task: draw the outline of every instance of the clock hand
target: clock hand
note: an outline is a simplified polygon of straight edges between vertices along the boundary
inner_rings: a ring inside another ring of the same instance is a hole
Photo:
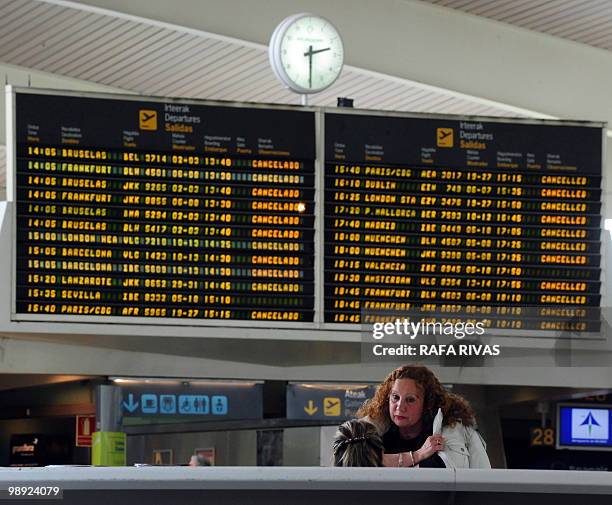
[[[311,44],[308,51],[304,53],[304,56],[308,56],[309,57],[312,55],[330,50],[331,48],[328,47],[326,48],[315,50],[312,49],[313,46]]]
[[[313,52],[313,47],[311,44],[309,47],[309,51],[303,55],[308,56],[309,60],[309,88],[312,88],[312,57],[314,53]]]
[[[330,50],[332,48],[327,47],[327,48],[320,49],[312,51],[311,52],[312,55],[323,52]],[[306,53],[305,54],[306,56]]]
[[[309,59],[309,88],[312,88],[312,59],[313,55],[330,50],[330,48],[329,47],[321,49],[315,50],[313,50],[313,46],[311,45],[310,44],[308,51],[304,53],[304,56],[307,56]]]

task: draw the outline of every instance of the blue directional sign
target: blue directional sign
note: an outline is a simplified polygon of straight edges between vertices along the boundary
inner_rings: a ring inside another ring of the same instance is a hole
[[[158,414],[158,400],[156,394],[141,394],[141,403],[142,405],[141,410],[143,414]],[[132,394],[128,395],[132,397]]]
[[[228,419],[260,419],[263,414],[262,384],[254,383],[218,383],[209,382],[198,384],[176,386],[172,385],[151,385],[143,382],[143,385],[131,385],[122,387],[122,413],[124,417],[176,416],[215,420]]]
[[[212,413],[215,415],[226,415],[228,412],[228,400],[227,396],[212,396]]]
[[[126,400],[122,402],[122,406],[127,412],[132,413],[138,408],[139,403],[138,401],[134,401],[134,395],[130,393],[130,394],[127,395],[127,400]]]
[[[177,411],[176,406],[176,396],[174,395],[164,394],[159,396],[159,410],[161,414],[176,414]]]
[[[209,414],[209,397],[202,395],[180,395],[178,406],[180,414],[201,415]]]

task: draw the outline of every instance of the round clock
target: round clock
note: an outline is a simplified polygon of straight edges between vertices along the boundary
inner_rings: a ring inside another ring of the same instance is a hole
[[[341,38],[338,32],[332,24],[324,18],[309,13],[301,13],[286,18],[279,24],[273,33],[269,47],[269,57],[272,68],[277,78],[285,85],[295,92],[302,94],[307,94],[319,92],[333,84],[340,75],[343,65],[344,52]]]

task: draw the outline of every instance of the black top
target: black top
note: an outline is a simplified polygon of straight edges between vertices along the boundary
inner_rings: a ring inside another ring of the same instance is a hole
[[[400,437],[399,430],[395,424],[392,424],[388,431],[382,436],[385,453],[396,454],[402,452],[415,451],[421,448],[427,437],[431,435],[433,431],[432,429],[426,430],[418,437],[411,439],[404,439]],[[419,467],[432,468],[446,468],[445,464],[437,453],[428,458],[419,462]]]

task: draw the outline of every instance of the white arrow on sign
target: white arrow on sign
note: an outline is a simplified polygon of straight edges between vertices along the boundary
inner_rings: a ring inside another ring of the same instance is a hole
[[[139,404],[139,402],[134,402],[133,394],[129,392],[128,397],[128,402],[124,401],[122,403],[126,410],[131,413],[135,411],[137,408]]]

